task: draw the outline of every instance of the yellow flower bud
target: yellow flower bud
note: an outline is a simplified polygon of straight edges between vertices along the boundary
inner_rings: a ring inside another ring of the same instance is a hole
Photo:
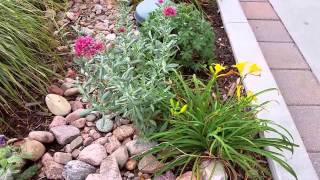
[[[227,68],[220,64],[215,64],[214,69],[215,69],[215,73],[214,74],[216,75],[223,70],[224,70]]]
[[[179,113],[183,113],[186,112],[186,111],[188,107],[187,103],[186,105],[185,105],[181,108]]]
[[[241,85],[237,85],[236,90],[236,94],[239,101],[241,98],[241,94],[242,86]]]

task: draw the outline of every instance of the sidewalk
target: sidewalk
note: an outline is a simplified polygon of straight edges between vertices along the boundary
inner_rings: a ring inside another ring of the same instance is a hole
[[[307,62],[301,53],[280,19],[268,0],[240,0],[242,7],[259,43],[261,49],[283,95],[308,152],[314,166],[314,167],[320,177],[320,86],[319,82],[311,70]]]

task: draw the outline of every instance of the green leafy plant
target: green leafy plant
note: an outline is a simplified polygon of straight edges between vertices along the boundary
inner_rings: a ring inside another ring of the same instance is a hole
[[[36,174],[39,169],[38,165],[33,165],[22,171],[22,169],[25,164],[25,162],[19,153],[19,149],[11,146],[0,147],[0,178],[4,178],[5,179],[14,177],[15,179],[22,180],[26,180],[31,178]]]
[[[0,2],[0,76],[0,108],[9,111],[12,104],[23,107],[25,101],[35,101],[35,94],[40,94],[45,92],[46,90],[47,77],[55,73],[45,65],[50,61],[57,62],[57,58],[53,53],[52,49],[55,45],[55,41],[50,30],[42,8],[50,4],[50,8],[55,2],[51,0],[45,1],[41,1],[27,0],[23,1],[9,0],[4,0]]]
[[[215,68],[209,68],[213,74],[211,79],[206,83],[199,79],[194,75],[191,80],[185,80],[177,72],[177,77],[174,81],[175,86],[173,87],[176,97],[170,102],[171,116],[167,119],[168,129],[164,131],[155,133],[149,138],[161,143],[147,153],[156,153],[161,161],[165,162],[165,167],[160,170],[159,174],[170,169],[177,168],[182,174],[188,165],[193,165],[192,169],[199,178],[201,160],[208,159],[219,161],[223,163],[228,171],[232,179],[237,179],[235,167],[237,167],[243,170],[248,177],[255,178],[262,178],[261,173],[268,174],[267,168],[261,165],[254,155],[255,154],[275,160],[290,173],[296,177],[295,173],[288,163],[283,159],[281,154],[275,151],[266,148],[271,147],[280,151],[287,150],[293,152],[293,149],[296,145],[292,143],[291,136],[285,129],[269,120],[259,119],[256,115],[260,111],[264,104],[255,104],[256,94],[241,95],[241,85],[238,85],[236,95],[226,99],[222,98],[216,85],[216,79],[227,74],[219,74],[225,67],[216,64]],[[279,136],[274,138],[268,138],[258,135],[262,132],[271,132]],[[254,65],[252,70],[259,70]]]
[[[165,29],[171,26],[172,30],[170,33],[177,35],[177,52],[176,56],[177,62],[187,68],[191,68],[194,70],[199,70],[203,64],[207,65],[212,63],[214,59],[214,42],[215,36],[212,28],[209,22],[206,21],[200,11],[196,9],[194,5],[190,4],[181,3],[176,5],[172,3],[165,3],[164,5],[160,5],[158,9],[152,13],[146,21],[142,24],[141,31],[146,37],[150,31],[160,42],[164,38],[165,34],[160,33],[164,27]],[[176,7],[176,16],[172,16],[168,17],[163,14],[164,7],[170,6],[168,5]]]
[[[132,119],[137,127],[141,130],[141,134],[147,134],[153,131],[157,128],[157,124],[156,120],[163,115],[161,111],[165,106],[164,102],[168,101],[173,96],[170,92],[170,83],[167,78],[169,74],[178,65],[170,63],[172,55],[174,54],[173,47],[175,44],[174,35],[169,34],[161,41],[157,40],[150,34],[146,37],[141,37],[137,32],[132,30],[132,26],[120,20],[122,28],[124,28],[125,32],[118,33],[116,40],[112,43],[112,47],[108,49],[106,53],[94,56],[92,59],[82,58],[74,60],[81,66],[81,71],[85,76],[86,80],[81,86],[81,91],[85,99],[92,103],[93,109],[103,113],[111,111],[120,113],[124,116]],[[125,18],[127,10],[122,10],[120,14]]]

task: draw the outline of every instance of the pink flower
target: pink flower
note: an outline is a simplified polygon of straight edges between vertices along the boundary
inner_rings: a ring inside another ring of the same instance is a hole
[[[158,0],[159,5],[160,4],[163,4],[164,2],[164,0]]]
[[[122,33],[126,31],[125,27],[120,27],[118,30],[118,32]]]
[[[164,8],[163,11],[163,15],[168,17],[169,16],[176,16],[177,14],[177,12],[176,7],[172,6],[168,6]]]
[[[103,50],[104,48],[104,47],[103,43],[99,42],[96,42],[92,37],[88,36],[82,36],[78,38],[75,43],[75,52],[78,57],[82,56],[88,58],[90,58],[95,55],[99,52]]]

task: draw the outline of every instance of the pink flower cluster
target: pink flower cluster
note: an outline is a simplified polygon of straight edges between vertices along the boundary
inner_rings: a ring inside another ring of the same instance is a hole
[[[164,0],[158,0],[158,4],[163,4],[164,2]]]
[[[176,7],[172,6],[168,6],[164,8],[163,11],[163,15],[168,17],[171,16],[176,16],[177,14],[177,12]]]
[[[75,43],[75,50],[76,56],[81,57],[91,58],[92,56],[96,55],[96,54],[104,49],[104,47],[103,43],[95,41],[92,37],[88,36],[82,36],[78,38]]]

